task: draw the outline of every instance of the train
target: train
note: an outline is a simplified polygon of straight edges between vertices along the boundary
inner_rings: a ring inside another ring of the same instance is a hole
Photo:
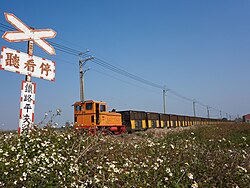
[[[224,119],[218,119],[188,116],[172,114],[166,114],[154,112],[138,111],[133,110],[121,111],[111,110],[113,111],[107,111],[108,107],[106,102],[89,100],[82,102],[75,102],[73,106],[74,106],[74,127],[77,129],[87,129],[95,132],[96,130],[108,131],[114,134],[121,134],[126,132],[131,133],[137,131],[141,131],[146,130],[152,128],[165,128],[186,127],[196,125],[215,125],[224,123],[228,123],[228,121]]]

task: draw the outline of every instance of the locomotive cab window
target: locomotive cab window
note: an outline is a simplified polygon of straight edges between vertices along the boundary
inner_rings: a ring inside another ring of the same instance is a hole
[[[106,110],[106,105],[100,105],[100,112],[105,112]]]
[[[78,105],[76,105],[75,108],[76,111],[81,111],[82,110],[82,106]]]
[[[93,107],[92,103],[87,103],[86,106],[86,110],[92,110],[92,105]]]

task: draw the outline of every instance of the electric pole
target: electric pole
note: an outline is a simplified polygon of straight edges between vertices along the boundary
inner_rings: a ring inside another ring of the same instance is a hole
[[[209,109],[211,107],[207,106],[207,114],[208,118],[210,118],[210,114]]]
[[[166,95],[168,90],[164,87],[163,92],[163,101],[164,105],[163,103],[164,107],[164,114],[166,114]]]
[[[84,102],[85,101],[84,96],[84,74],[90,69],[84,70],[84,65],[88,62],[86,61],[92,60],[95,58],[93,57],[87,57],[83,59],[82,59],[81,55],[85,54],[83,53],[79,54],[80,57],[79,62],[79,66],[80,82],[80,98],[81,102]],[[89,51],[85,52],[86,53]]]
[[[222,111],[220,109],[220,117],[222,120]]]
[[[193,107],[194,117],[196,117],[196,116],[195,103],[196,103],[194,99],[193,102]]]

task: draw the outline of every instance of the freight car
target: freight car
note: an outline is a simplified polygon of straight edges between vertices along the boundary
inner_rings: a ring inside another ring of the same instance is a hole
[[[76,129],[88,129],[96,131],[100,129],[103,130],[108,130],[116,134],[120,134],[126,132],[130,133],[136,131],[140,131],[152,128],[166,128],[185,127],[195,125],[200,125],[217,124],[222,123],[222,119],[216,119],[196,117],[185,116],[173,114],[165,114],[152,112],[138,111],[131,110],[114,112],[116,111],[108,112],[107,109],[107,104],[101,101],[101,102],[90,100],[83,102],[76,102],[74,105],[74,121]]]

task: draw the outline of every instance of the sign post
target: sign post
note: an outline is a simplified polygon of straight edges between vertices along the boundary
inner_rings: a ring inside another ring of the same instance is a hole
[[[34,44],[33,41],[28,41],[27,52],[30,56],[34,56],[33,55]],[[31,76],[26,75],[25,77],[25,81],[29,81],[30,83],[31,79]]]
[[[17,50],[9,49],[11,48],[2,47],[0,59],[0,70],[4,70],[14,72],[25,75],[25,81],[22,81],[22,85],[20,103],[20,114],[18,132],[19,136],[25,132],[29,131],[34,123],[35,94],[36,92],[36,84],[31,82],[31,76],[44,79],[52,81],[55,81],[55,62],[38,57],[33,55],[34,42],[46,52],[51,55],[55,55],[55,50],[49,43],[45,41],[45,38],[53,38],[56,36],[56,32],[51,29],[47,29],[39,30],[31,28],[26,25],[19,19],[13,14],[8,13],[4,13],[6,20],[19,31],[8,31],[1,37],[9,42],[15,42],[28,41],[28,46],[27,53],[24,53]]]

